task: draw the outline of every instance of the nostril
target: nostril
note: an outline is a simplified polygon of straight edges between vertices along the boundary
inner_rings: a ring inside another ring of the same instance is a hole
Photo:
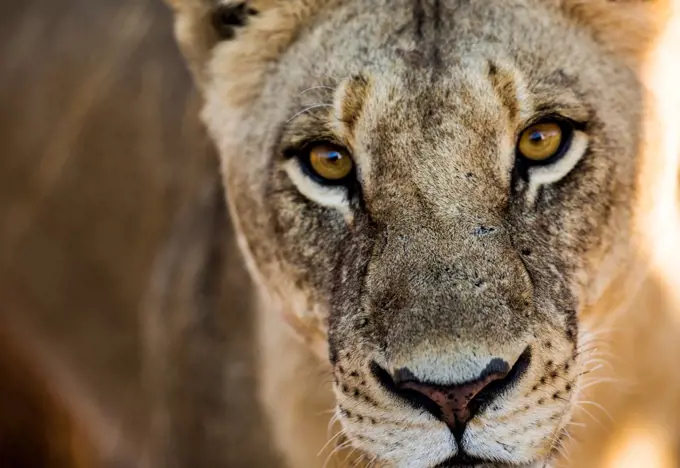
[[[511,369],[505,361],[495,358],[480,375],[476,380],[461,384],[449,385],[440,385],[419,381],[409,369],[403,368],[396,371],[393,376],[376,364],[373,364],[373,373],[385,388],[405,399],[415,407],[425,409],[436,417],[444,422],[453,430],[457,432],[463,430],[467,422],[475,415],[503,393],[509,390],[521,377],[529,366],[531,355],[530,348],[527,348]]]
[[[439,419],[442,419],[442,410],[434,401],[418,391],[402,387],[401,383],[410,378],[414,378],[413,374],[407,369],[400,369],[396,374],[394,378],[384,369],[376,363],[372,361],[371,366],[371,371],[373,375],[383,387],[392,393],[396,394],[408,401],[413,407],[425,409]]]
[[[531,348],[527,347],[504,378],[500,380],[493,381],[477,394],[474,402],[476,407],[476,411],[480,411],[487,407],[491,402],[499,397],[504,393],[510,390],[524,375],[529,367],[531,360]]]

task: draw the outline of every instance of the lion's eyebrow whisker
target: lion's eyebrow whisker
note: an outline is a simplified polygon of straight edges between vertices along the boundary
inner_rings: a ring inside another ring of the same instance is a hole
[[[306,89],[299,93],[299,96],[301,96],[306,93],[310,91],[320,89],[324,89],[328,90],[335,91],[335,88],[328,86],[318,85],[320,86],[316,86],[310,87]]]
[[[300,111],[291,117],[286,121],[286,124],[291,122],[293,120],[299,116],[308,112],[311,110],[318,108],[327,107],[335,107],[331,104],[317,104],[308,107]]]

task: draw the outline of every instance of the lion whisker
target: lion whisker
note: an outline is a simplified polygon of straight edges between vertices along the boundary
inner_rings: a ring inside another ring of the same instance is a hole
[[[324,463],[323,468],[327,468],[328,464],[333,458],[336,454],[349,447],[352,446],[352,441],[348,439],[344,442],[340,444],[337,445],[329,454],[326,458],[325,462]]]
[[[335,91],[335,88],[329,86],[319,85],[317,86],[313,86],[306,89],[299,93],[299,96],[301,96],[306,93],[310,91],[320,89],[324,89],[328,90]]]
[[[299,116],[304,114],[312,110],[317,108],[330,107],[335,107],[331,104],[317,104],[308,107],[297,113],[288,119],[285,123],[289,123],[293,120]]]
[[[334,441],[343,435],[346,431],[342,430],[328,440],[325,445],[321,448],[317,454],[317,456],[320,456],[327,447]]]
[[[575,406],[586,414],[591,418],[606,431],[608,432],[610,430],[604,424],[587,409],[581,405],[575,404]]]
[[[597,408],[601,410],[610,420],[610,421],[614,422],[614,418],[612,416],[606,408],[600,404],[596,402],[588,400],[579,400],[574,403],[578,405],[583,404],[588,404]]]

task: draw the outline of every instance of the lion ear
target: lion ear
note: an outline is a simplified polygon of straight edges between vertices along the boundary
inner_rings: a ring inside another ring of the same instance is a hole
[[[232,39],[235,35],[237,30],[247,25],[250,17],[274,7],[280,0],[165,0],[175,14],[175,35],[181,50],[199,85],[203,82],[204,67],[210,51],[219,41]]]
[[[203,3],[206,1],[204,0],[165,0],[165,4],[166,3],[172,8],[176,10],[178,10],[183,7],[186,7],[187,5]]]
[[[277,5],[282,0],[164,0],[172,9],[179,9],[187,7],[199,6],[201,5],[205,6],[206,4],[213,7],[220,5],[226,5],[231,4],[235,6],[245,4],[250,7],[263,11]]]
[[[635,62],[643,58],[663,32],[667,21],[671,18],[673,14],[678,14],[678,0],[563,0],[563,7],[569,16],[575,18],[579,23],[584,24],[592,29],[597,39],[608,48],[628,60]]]

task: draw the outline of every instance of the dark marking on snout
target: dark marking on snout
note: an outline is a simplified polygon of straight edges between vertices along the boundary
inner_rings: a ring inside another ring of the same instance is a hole
[[[505,360],[498,358],[493,358],[482,372],[479,378],[486,378],[489,376],[496,374],[508,374],[511,368],[509,364]]]
[[[427,60],[425,56],[421,51],[415,50],[407,50],[399,47],[396,51],[397,56],[404,60],[406,63],[415,68],[419,68],[427,66]]]
[[[430,1],[422,0],[416,0],[413,4],[413,8],[414,40],[423,53],[413,63],[418,66],[426,66],[427,68],[436,72],[442,68],[443,62],[440,49],[442,24],[441,5],[441,0],[434,0]],[[426,31],[431,31],[431,33],[426,34]],[[430,23],[427,28],[425,24]]]
[[[424,36],[423,31],[426,17],[424,5],[422,0],[416,0],[413,5],[413,13],[414,31],[416,42],[421,42]]]
[[[496,228],[494,227],[483,226],[479,225],[481,226],[476,226],[473,230],[473,235],[478,236],[485,236],[493,233],[496,232]]]

